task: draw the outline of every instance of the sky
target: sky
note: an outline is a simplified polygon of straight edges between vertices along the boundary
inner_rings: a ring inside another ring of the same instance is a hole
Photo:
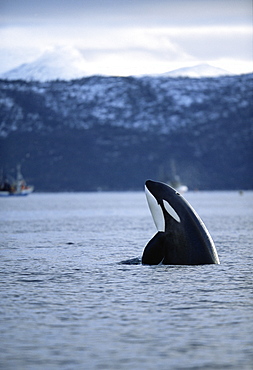
[[[67,0],[0,0],[0,74],[24,63],[32,62],[46,51],[58,46],[78,49],[84,57],[88,73],[97,73],[113,75],[131,75],[164,73],[179,68],[193,66],[202,63],[207,63],[236,74],[253,72],[252,11],[252,0]]]

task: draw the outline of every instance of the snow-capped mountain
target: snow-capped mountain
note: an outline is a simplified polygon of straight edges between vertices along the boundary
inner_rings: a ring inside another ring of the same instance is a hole
[[[178,174],[190,189],[253,189],[252,146],[252,88],[253,74],[247,75],[192,79],[186,78],[142,77],[144,78],[95,76],[69,81],[29,82],[0,80],[0,168],[16,168],[16,163],[22,163],[22,170],[30,176],[29,181],[40,191],[54,191],[139,190],[143,188],[143,181],[148,178],[165,180],[171,174],[170,161],[175,161]]]
[[[18,80],[20,79],[30,81],[39,81],[43,82],[47,81],[60,79],[61,80],[69,80],[83,77],[88,75],[87,70],[87,65],[85,60],[81,54],[76,48],[57,46],[46,51],[37,59],[30,63],[23,64],[18,67],[6,72],[0,76],[2,78],[12,80]]]
[[[223,69],[215,67],[205,63],[197,65],[196,65],[192,67],[188,67],[182,68],[177,69],[163,74],[163,76],[168,77],[190,77],[194,78],[209,77],[215,77],[227,75],[231,75],[231,73]]]
[[[76,48],[65,46],[56,46],[47,50],[37,59],[30,63],[23,64],[0,75],[0,78],[11,80],[15,80],[38,81],[42,82],[56,80],[68,80],[82,78],[90,75],[88,64],[80,52]],[[163,76],[164,77],[190,77],[194,78],[209,77],[217,77],[227,75],[231,75],[231,73],[220,68],[214,67],[208,64],[200,64],[195,66],[176,69],[159,75],[154,75],[153,77]]]

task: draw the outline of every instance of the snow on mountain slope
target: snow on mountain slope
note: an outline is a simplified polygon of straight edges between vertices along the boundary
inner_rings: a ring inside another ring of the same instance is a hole
[[[253,188],[252,157],[252,88],[253,74],[248,75],[193,79],[187,78],[142,77],[144,78],[95,76],[72,81],[29,82],[0,80],[0,168],[14,168],[21,160],[31,177],[31,181],[38,191],[55,191],[141,190],[143,179],[153,177],[161,179],[162,173],[168,175],[170,170],[170,158],[174,160],[187,185],[193,189],[205,189],[220,190]]]
[[[168,77],[190,77],[194,78],[209,77],[215,77],[227,75],[231,75],[231,73],[227,71],[220,68],[214,67],[208,64],[201,64],[191,67],[187,67],[178,69],[162,74],[163,76]]]
[[[1,78],[12,80],[17,80],[19,79],[31,81],[39,81],[43,82],[56,79],[69,80],[83,77],[88,75],[86,63],[80,52],[72,47],[65,47],[57,46],[44,52],[41,56],[33,62],[24,64],[1,75]]]

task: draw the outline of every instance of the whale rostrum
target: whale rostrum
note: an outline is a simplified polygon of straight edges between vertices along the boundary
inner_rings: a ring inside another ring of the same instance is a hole
[[[153,238],[149,241],[144,250],[142,257],[142,264],[155,265],[161,264],[170,265],[191,265],[214,264],[219,264],[219,258],[213,241],[205,225],[191,205],[174,189],[166,184],[149,180],[145,184],[145,191],[149,207],[158,231]]]

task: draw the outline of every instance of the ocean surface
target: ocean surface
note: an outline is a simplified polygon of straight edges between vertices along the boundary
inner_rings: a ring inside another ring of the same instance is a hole
[[[202,218],[214,240],[220,259],[221,265],[185,266],[164,266],[122,265],[120,261],[141,256],[145,245],[156,232],[143,192],[99,193],[79,193],[33,194],[27,197],[9,197],[0,199],[0,355],[0,369],[6,370],[95,369],[168,370],[173,369],[253,369],[253,285],[252,280],[253,262],[253,192],[189,192],[184,195]]]

